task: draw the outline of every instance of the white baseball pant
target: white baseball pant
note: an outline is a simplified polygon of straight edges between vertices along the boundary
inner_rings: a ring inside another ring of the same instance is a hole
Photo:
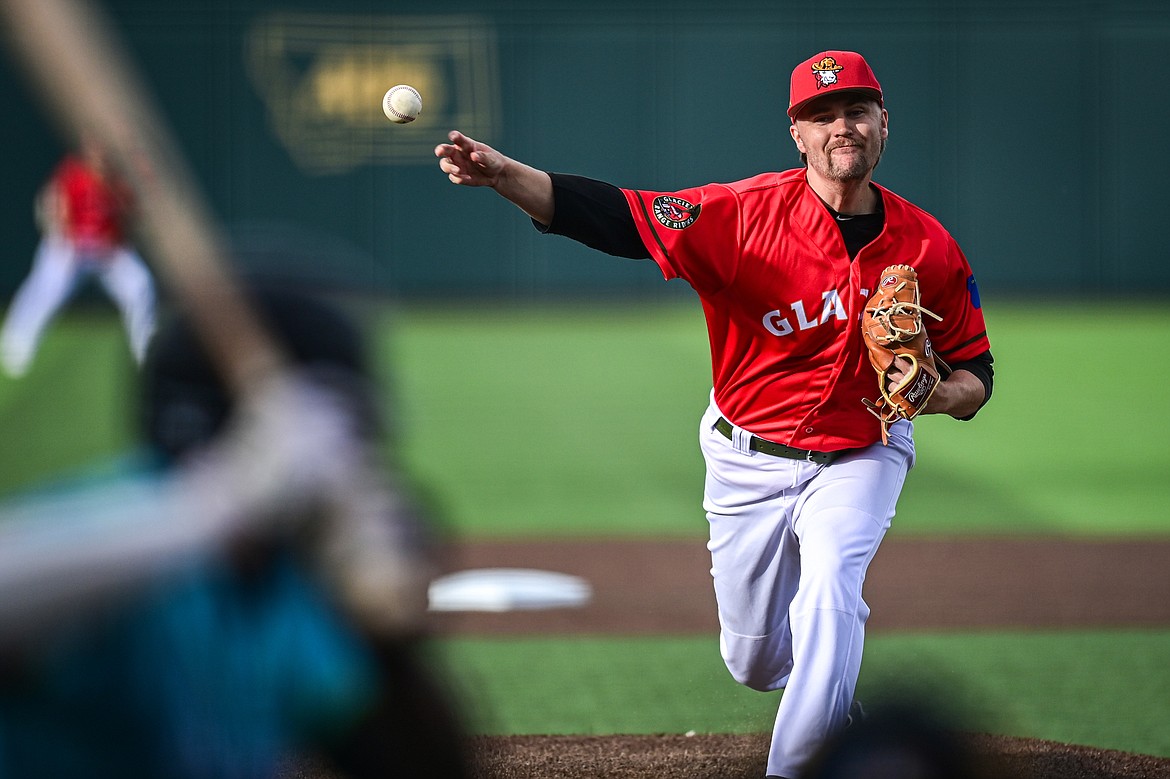
[[[889,446],[876,444],[849,454],[826,466],[748,451],[749,434],[736,427],[737,446],[714,427],[721,415],[713,401],[701,421],[700,443],[707,467],[704,503],[709,522],[713,579],[721,628],[720,648],[726,666],[736,681],[758,691],[784,690],[776,716],[767,767],[768,776],[798,777],[824,741],[846,721],[860,671],[865,623],[871,611],[861,596],[865,573],[895,514],[895,505],[915,455],[911,422],[901,421],[891,427]]]
[[[127,246],[120,246],[98,254],[88,254],[77,249],[70,241],[59,235],[47,235],[39,244],[30,273],[15,294],[0,334],[0,358],[6,371],[13,376],[21,376],[26,372],[46,327],[73,294],[82,280],[91,275],[96,276],[119,310],[128,338],[131,352],[136,361],[142,361],[155,326],[155,292],[151,274],[137,253]]]

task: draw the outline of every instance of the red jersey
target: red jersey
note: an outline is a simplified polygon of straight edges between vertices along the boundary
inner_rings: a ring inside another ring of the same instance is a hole
[[[52,183],[63,209],[61,228],[65,236],[83,250],[105,250],[121,244],[125,238],[123,220],[129,197],[127,190],[118,183],[105,180],[78,158],[71,156],[64,159],[53,174]]]
[[[877,395],[877,378],[861,336],[861,313],[884,268],[902,262],[917,270],[923,306],[944,318],[928,325],[933,348],[947,363],[968,360],[990,349],[973,274],[956,242],[934,217],[884,188],[878,187],[885,209],[885,229],[851,261],[834,217],[807,183],[804,169],[765,174],[730,184],[713,184],[669,193],[623,190],[644,244],[666,277],[686,280],[700,296],[710,337],[715,404],[731,422],[763,438],[800,448],[826,451],[865,446],[880,440],[880,424],[861,401]]]

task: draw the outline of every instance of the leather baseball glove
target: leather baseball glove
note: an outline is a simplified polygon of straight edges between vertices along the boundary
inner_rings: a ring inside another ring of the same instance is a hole
[[[912,419],[922,411],[940,381],[940,368],[948,370],[946,365],[933,352],[923,321],[924,314],[941,321],[941,317],[921,306],[916,270],[907,265],[892,265],[883,271],[877,288],[866,304],[862,322],[863,337],[868,349],[870,361],[877,373],[880,400],[862,400],[881,423],[882,443],[888,444],[888,427],[900,419]],[[896,382],[889,377],[897,357],[904,357],[910,364],[903,377]]]

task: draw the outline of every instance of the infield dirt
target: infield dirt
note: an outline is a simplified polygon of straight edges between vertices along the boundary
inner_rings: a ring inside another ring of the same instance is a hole
[[[869,569],[864,596],[873,609],[866,632],[917,629],[1139,627],[1170,625],[1170,541],[1146,539],[1104,540],[1059,538],[887,538]],[[542,634],[692,635],[718,629],[708,553],[702,539],[626,540],[491,541],[450,547],[445,566],[451,570],[497,567],[537,568],[581,576],[593,586],[593,600],[584,608],[496,613],[470,612],[436,615],[435,625],[438,632],[477,635]]]

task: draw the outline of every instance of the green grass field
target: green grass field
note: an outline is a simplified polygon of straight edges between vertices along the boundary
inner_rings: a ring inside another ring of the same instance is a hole
[[[706,339],[697,305],[516,307],[471,305],[365,312],[400,432],[402,462],[434,498],[445,530],[460,537],[643,535],[703,536],[706,529],[700,507],[702,465],[693,439],[710,388]],[[1170,330],[1170,305],[1133,305],[1108,321],[1087,323],[1080,306],[1006,304],[988,310],[997,368],[996,396],[972,424],[927,417],[919,423],[920,464],[911,476],[893,534],[1049,534],[1166,536],[1170,531],[1170,449],[1165,442],[1170,410],[1161,400]],[[1169,756],[1170,628],[1159,631],[932,634],[875,637],[868,645],[860,693],[932,674],[941,688],[958,697],[985,730]],[[480,730],[494,733],[739,732],[769,729],[775,700],[736,686],[720,665],[713,635],[690,638],[455,640],[437,646]],[[133,446],[134,375],[113,316],[74,313],[54,325],[29,376],[17,382],[0,377],[0,494],[14,495],[86,469],[100,469]]]
[[[704,534],[705,522],[699,509],[703,469],[696,443],[698,419],[707,402],[710,383],[706,336],[697,306],[654,308],[425,309],[402,313],[384,346],[384,365],[394,364],[402,400],[407,461],[421,479],[438,487],[453,529],[467,535]],[[997,371],[996,394],[987,410],[971,423],[923,416],[918,425],[919,460],[895,520],[894,533],[1046,533],[1121,534],[1170,532],[1170,448],[1165,444],[1170,408],[1160,401],[1170,327],[1170,305],[1131,307],[1124,316],[1088,327],[1078,306],[1004,306],[988,313]],[[1089,383],[1108,383],[1107,398],[1089,394]]]
[[[1067,632],[884,635],[869,638],[857,697],[871,702],[906,693],[939,704],[966,730],[1032,737],[1170,757],[1170,733],[1166,728],[1166,659],[1170,654],[1170,631],[1071,631]],[[442,667],[451,669],[477,731],[490,734],[735,733],[770,732],[779,693],[758,693],[734,684],[722,666],[715,635],[690,638],[575,638],[571,642],[545,636],[520,639],[463,639],[446,642],[439,657]]]

